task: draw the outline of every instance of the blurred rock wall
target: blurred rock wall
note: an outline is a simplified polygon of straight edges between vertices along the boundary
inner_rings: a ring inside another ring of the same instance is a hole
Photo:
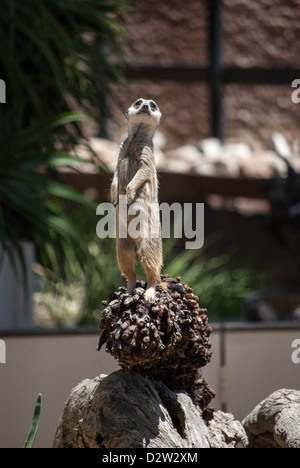
[[[126,24],[129,36],[129,42],[125,49],[126,60],[131,64],[153,64],[170,65],[178,63],[209,66],[210,62],[209,0],[139,0],[134,6]],[[299,67],[300,48],[299,35],[300,13],[300,0],[223,0],[222,16],[223,22],[223,61],[225,65],[240,67]],[[130,83],[129,88],[117,86],[113,89],[118,105],[113,104],[113,120],[108,127],[109,137],[115,140],[122,139],[125,131],[123,113],[131,102],[140,97],[150,97],[157,101],[163,113],[161,128],[167,139],[168,148],[174,148],[185,143],[194,143],[211,135],[211,119],[209,86],[205,83],[186,83],[178,81],[175,74],[173,81],[145,80]],[[260,85],[228,84],[223,86],[224,98],[224,126],[226,139],[242,140],[248,143],[259,142],[263,145],[271,132],[276,131],[282,132],[289,142],[294,141],[299,133],[300,113],[300,104],[293,103],[291,99],[292,91],[291,84],[281,85]]]

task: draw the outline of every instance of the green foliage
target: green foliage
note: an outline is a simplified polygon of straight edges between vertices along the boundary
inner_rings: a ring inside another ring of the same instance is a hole
[[[117,264],[114,240],[110,239],[101,240],[97,238],[89,241],[87,245],[90,253],[86,263],[84,275],[78,267],[74,273],[74,282],[64,282],[58,277],[49,277],[46,271],[38,266],[35,269],[40,285],[40,292],[35,293],[35,322],[37,326],[52,326],[56,327],[67,326],[76,326],[97,325],[99,321],[102,309],[101,301],[107,299],[110,292],[117,290],[119,286],[123,285],[123,281]]]
[[[164,245],[165,249],[165,266],[164,271],[172,277],[181,276],[183,281],[193,288],[194,292],[199,298],[199,303],[201,307],[208,309],[208,315],[210,320],[227,320],[239,318],[243,318],[243,306],[245,297],[251,293],[262,289],[265,281],[265,273],[258,270],[257,266],[251,260],[236,254],[234,245],[221,254],[207,254],[208,247],[215,247],[211,250],[218,250],[218,242],[219,234],[215,233],[210,239],[206,239],[204,246],[200,251],[190,250],[186,250],[176,251],[176,242],[172,239],[167,240]]]
[[[127,10],[128,0],[87,0],[83,1],[73,0],[2,0],[1,5],[3,13],[0,18],[0,77],[6,82],[7,98],[7,106],[1,106],[1,115],[8,115],[15,131],[20,128],[52,117],[63,112],[74,110],[74,105],[98,119],[107,111],[103,97],[108,93],[111,82],[121,78],[111,59],[112,55],[121,57],[121,45],[125,35],[125,30],[121,24]]]
[[[176,239],[171,238],[164,241],[164,267],[163,272],[172,277],[181,276],[182,280],[193,288],[194,292],[199,298],[200,306],[208,309],[208,314],[210,321],[235,319],[243,317],[243,301],[247,295],[262,288],[265,276],[249,261],[242,258],[238,261],[234,259],[236,250],[232,247],[220,255],[208,253],[208,247],[218,248],[218,236],[215,235],[205,242],[205,246],[200,250],[186,250],[179,247]],[[36,295],[35,302],[36,319],[38,325],[66,326],[85,325],[98,325],[102,309],[101,301],[107,299],[110,292],[115,291],[123,282],[117,264],[114,239],[99,239],[94,236],[86,237],[91,255],[89,265],[84,276],[77,272],[77,281],[72,284],[67,284],[60,281],[50,281],[41,270],[39,274],[43,292]],[[142,267],[138,266],[136,270],[139,279],[146,279]],[[56,315],[59,309],[59,317]]]
[[[27,439],[25,443],[24,448],[32,448],[34,443],[39,425],[41,415],[42,403],[42,396],[39,392],[37,399],[29,431]]]
[[[18,133],[17,138],[0,135],[0,142],[3,150],[0,155],[0,239],[3,248],[9,255],[12,265],[16,266],[18,256],[25,270],[23,254],[19,241],[20,238],[29,237],[35,241],[37,249],[38,258],[47,268],[59,267],[60,275],[65,276],[69,259],[64,253],[66,248],[72,248],[76,253],[76,261],[83,265],[88,252],[86,245],[68,218],[57,214],[57,203],[69,203],[83,206],[88,210],[95,211],[95,205],[81,195],[45,174],[45,170],[56,168],[62,165],[67,166],[80,162],[80,158],[75,158],[62,151],[44,149],[50,132],[67,123],[82,120],[83,115],[76,113],[65,113],[42,124],[33,126]],[[32,149],[34,144],[40,149]]]
[[[125,0],[81,0],[2,0],[1,6],[3,13],[0,18],[0,77],[6,83],[6,104],[0,104],[0,235],[1,253],[7,252],[14,267],[20,262],[25,273],[24,257],[19,239],[34,239],[38,262],[51,274],[66,278],[79,270],[83,271],[89,257],[89,250],[77,226],[72,223],[69,213],[83,206],[86,211],[95,213],[95,205],[60,182],[57,168],[80,162],[78,158],[71,157],[69,152],[84,137],[83,122],[89,116],[100,124],[106,112],[105,100],[111,83],[121,78],[112,61],[112,56],[121,58],[121,45],[125,35],[122,23],[129,2]],[[82,113],[75,113],[74,109],[80,109]]]

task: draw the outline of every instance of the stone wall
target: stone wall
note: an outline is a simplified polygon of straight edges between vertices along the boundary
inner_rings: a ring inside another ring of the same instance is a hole
[[[299,65],[299,45],[298,41],[299,33],[300,9],[300,4],[299,0],[256,0],[249,1],[245,0],[223,0],[224,6],[223,12],[224,38],[224,60],[227,64],[244,67],[257,66],[273,67],[281,65],[286,65],[291,67]]]
[[[142,0],[136,2],[126,24],[131,45],[125,46],[125,56],[130,64],[159,64],[163,65],[184,64],[208,66],[210,58],[209,17],[208,0],[168,0],[164,2],[157,0]],[[226,65],[240,67],[299,67],[300,44],[297,39],[300,16],[300,0],[253,0],[249,3],[245,0],[224,0],[222,9],[223,27],[223,60]],[[109,137],[115,140],[122,138],[124,131],[122,124],[123,112],[134,99],[141,97],[152,97],[160,106],[163,116],[161,127],[167,138],[167,145],[173,148],[181,144],[194,143],[211,135],[211,119],[209,86],[204,83],[186,83],[178,81],[175,74],[173,81],[145,80],[131,83],[130,88],[118,87],[114,88],[114,95],[119,101],[119,105],[114,107],[114,120],[108,127]],[[249,143],[259,141],[263,146],[272,131],[281,131],[290,143],[297,138],[299,123],[300,104],[294,104],[291,99],[292,89],[290,85],[255,85],[229,84],[224,87],[224,120],[225,138],[245,141]]]

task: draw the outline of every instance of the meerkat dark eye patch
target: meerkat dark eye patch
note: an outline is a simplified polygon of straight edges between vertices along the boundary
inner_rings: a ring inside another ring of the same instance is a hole
[[[141,99],[137,100],[134,104],[134,107],[138,107],[142,104],[142,100]]]
[[[154,101],[150,101],[150,105],[152,109],[157,109],[157,106]]]

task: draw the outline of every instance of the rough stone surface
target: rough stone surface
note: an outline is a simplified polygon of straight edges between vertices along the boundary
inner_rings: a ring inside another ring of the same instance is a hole
[[[272,132],[280,131],[291,144],[299,138],[299,108],[300,104],[293,103],[291,97],[294,90],[289,84],[280,85],[264,84],[237,84],[233,83],[224,85],[224,107],[226,117],[224,121],[224,133],[227,138],[243,141],[254,145],[258,142],[264,146]]]
[[[199,141],[195,144],[186,144],[175,149],[166,148],[164,134],[158,131],[158,138],[155,142],[155,156],[156,166],[159,172],[167,172],[224,178],[270,179],[277,177],[288,177],[288,164],[296,171],[300,171],[300,149],[296,141],[291,146],[280,132],[275,132],[267,137],[265,149],[259,146],[253,146],[241,141],[221,143],[217,138],[207,138]],[[112,173],[115,169],[117,163],[118,149],[117,143],[104,139],[91,138],[88,142],[94,153],[80,145],[75,151],[77,155],[88,160],[93,160],[95,154],[99,163]],[[280,157],[282,149],[284,157]],[[87,170],[91,172],[91,164]],[[273,144],[276,139],[276,145]]]
[[[117,141],[121,142],[126,134],[127,128],[127,124],[124,118],[124,113],[130,103],[141,97],[150,98],[155,100],[160,108],[162,115],[161,123],[159,128],[162,129],[167,139],[167,144],[168,148],[175,148],[180,145],[188,143],[194,143],[203,138],[210,136],[211,130],[210,92],[208,84],[201,82],[190,82],[187,87],[182,81],[177,81],[174,74],[174,80],[150,80],[146,79],[132,82],[127,87],[120,85],[112,85],[114,102],[111,102],[110,107],[113,117],[108,123],[107,127],[108,137]]]
[[[225,64],[235,67],[257,67],[266,68],[297,67],[300,50],[298,38],[300,15],[299,0],[251,0],[223,0],[223,25],[224,29],[223,44],[223,56]],[[292,92],[291,83],[279,85],[259,84],[255,85],[229,84],[224,87],[225,131],[226,136],[249,140],[264,142],[273,131],[281,131],[290,142],[297,138],[299,134],[299,105],[293,103],[291,99]]]
[[[233,415],[229,413],[225,413],[221,411],[216,411],[213,417],[208,424],[209,432],[210,448],[235,448],[239,442],[241,446],[247,446],[248,442],[248,438],[239,421],[235,420]]]
[[[126,49],[126,59],[135,63],[149,63],[158,61],[165,64],[166,62],[185,63],[207,63],[209,59],[209,14],[206,3],[193,0],[187,0],[183,3],[182,0],[172,0],[172,2],[162,2],[158,0],[137,1],[134,8],[128,18],[126,25],[132,46]]]
[[[224,63],[231,67],[260,67],[264,68],[298,67],[300,48],[298,37],[300,16],[299,0],[225,0],[222,4],[223,35],[221,43]],[[125,50],[125,57],[131,65],[152,63],[166,65],[182,63],[189,65],[199,64],[205,66],[210,65],[209,7],[212,2],[195,0],[164,2],[157,0],[140,0],[129,15],[126,24],[130,45]],[[225,137],[241,139],[247,142],[264,142],[272,131],[281,131],[292,142],[299,134],[299,105],[291,101],[292,90],[290,82],[282,85],[253,84],[227,84],[223,86]],[[133,81],[129,90],[120,87],[113,93],[121,100],[125,99],[124,110],[128,107],[128,102],[142,96],[154,98],[161,108],[163,114],[162,125],[168,137],[168,147],[174,147],[188,143],[194,143],[203,138],[211,136],[211,108],[209,87],[201,83],[187,83],[179,81],[175,73],[172,81],[160,81],[155,77],[151,80]],[[117,136],[120,109],[115,107],[113,114],[117,122],[110,134],[111,139]]]
[[[269,396],[254,408],[252,412],[244,419],[242,423],[248,436],[250,448],[300,448],[300,391],[288,389],[280,389]]]
[[[271,66],[275,67],[279,65],[294,66],[298,63],[299,49],[298,37],[300,16],[299,0],[253,0],[250,2],[246,0],[224,0],[223,4],[224,44],[224,58],[226,63],[237,66],[259,66],[264,67]]]
[[[186,448],[229,448],[234,447],[239,443],[245,444],[247,440],[244,430],[239,422],[233,420],[233,416],[217,412],[208,425],[204,422],[201,410],[186,393],[170,391],[163,383],[132,373],[121,370],[106,376],[102,375],[91,380],[87,379],[82,382],[73,389],[67,402],[56,432],[53,445],[54,448]]]

